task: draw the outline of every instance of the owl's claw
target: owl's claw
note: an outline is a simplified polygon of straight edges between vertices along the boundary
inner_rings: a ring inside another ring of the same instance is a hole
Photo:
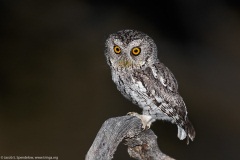
[[[135,112],[128,112],[127,115],[134,116],[140,119],[142,123],[142,130],[148,130],[150,128],[152,121],[152,117],[148,115],[141,115]]]

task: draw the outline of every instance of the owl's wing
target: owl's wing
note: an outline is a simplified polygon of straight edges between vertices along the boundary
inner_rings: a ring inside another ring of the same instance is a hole
[[[170,70],[162,63],[159,62],[150,67],[148,67],[144,70],[139,70],[135,72],[133,76],[135,79],[135,81],[140,82],[145,89],[146,89],[148,96],[152,99],[154,104],[164,113],[169,117],[173,119],[177,124],[182,125],[186,119],[187,112],[186,111],[186,107],[184,102],[182,98],[178,93],[178,85],[176,80],[174,76]]]
[[[173,74],[172,73],[163,63],[159,62],[157,63],[156,63],[151,67],[150,67],[152,71],[154,78],[159,80],[164,87],[168,90],[174,92],[178,92],[178,84]]]
[[[192,141],[195,136],[195,131],[191,123],[188,119],[187,114],[187,110],[184,102],[181,96],[179,95],[177,82],[170,70],[161,63],[159,62],[150,67],[148,67],[144,70],[139,70],[133,73],[133,77],[136,83],[140,84],[141,88],[144,87],[143,91],[148,95],[149,102],[147,102],[151,108],[149,108],[149,113],[151,116],[151,110],[153,110],[153,114],[159,111],[161,117],[155,117],[158,119],[165,119],[177,124],[178,128],[178,136],[180,140],[187,138],[187,144],[189,141],[189,137]],[[167,116],[162,116],[161,113],[163,113]],[[152,107],[156,106],[156,108]]]

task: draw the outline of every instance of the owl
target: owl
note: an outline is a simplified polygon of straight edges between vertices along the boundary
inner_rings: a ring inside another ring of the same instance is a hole
[[[116,85],[118,90],[122,93],[123,96],[137,105],[143,110],[142,115],[132,112],[130,114],[141,119],[143,124],[143,128],[149,128],[152,122],[156,120],[165,120],[177,125],[178,131],[177,135],[180,140],[187,139],[187,145],[189,141],[189,137],[192,141],[195,137],[195,131],[187,116],[187,110],[184,102],[178,91],[178,84],[173,74],[157,57],[157,48],[152,38],[142,32],[134,30],[122,30],[108,36],[105,45],[105,54],[107,62],[110,67],[113,81]]]

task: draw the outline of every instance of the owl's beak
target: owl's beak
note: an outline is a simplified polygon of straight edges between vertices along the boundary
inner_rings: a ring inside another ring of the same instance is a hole
[[[121,58],[118,62],[118,65],[122,67],[128,68],[128,67],[132,66],[132,61],[130,59],[124,58],[122,60]]]

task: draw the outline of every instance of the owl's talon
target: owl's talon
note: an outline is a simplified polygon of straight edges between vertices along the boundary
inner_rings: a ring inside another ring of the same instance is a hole
[[[141,115],[135,112],[128,112],[127,115],[134,116],[140,119],[142,123],[142,128],[141,126],[142,130],[142,131],[147,130],[150,128],[152,121],[152,117],[148,115]]]
[[[145,129],[147,130],[151,128],[150,127],[148,124]]]
[[[145,127],[142,123],[141,130],[142,131],[143,131],[147,130],[146,125]]]

